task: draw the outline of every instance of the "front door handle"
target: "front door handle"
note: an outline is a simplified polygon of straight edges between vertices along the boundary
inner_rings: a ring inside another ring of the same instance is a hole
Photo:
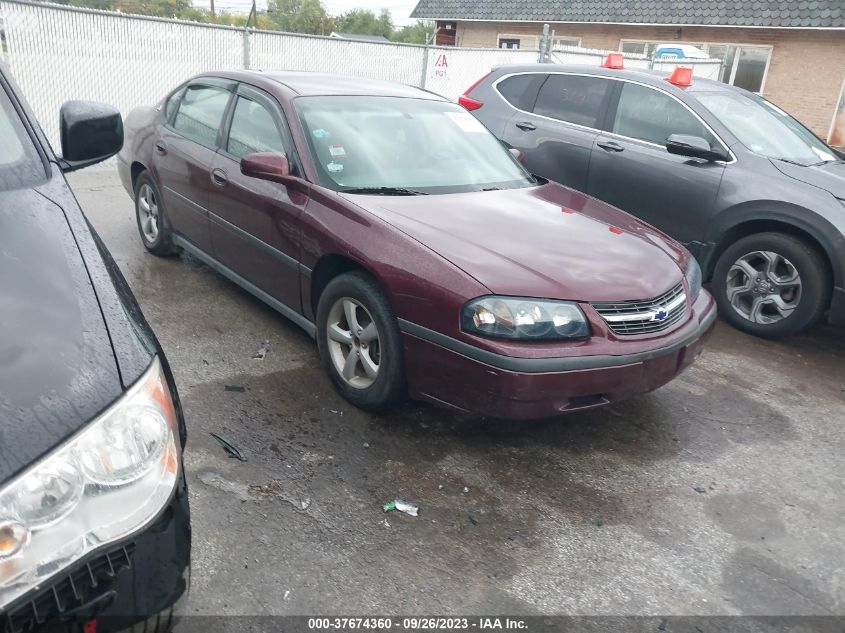
[[[162,141],[157,141],[155,144],[155,148],[157,153],[161,155],[165,155],[167,153],[167,149],[165,143]]]
[[[219,168],[214,168],[211,173],[211,179],[214,184],[221,187],[226,186],[228,182],[228,178],[226,172]]]
[[[524,131],[532,131],[536,130],[536,126],[529,122],[519,122],[515,124],[517,128],[518,128]]]
[[[597,141],[597,146],[608,152],[620,152],[624,151],[624,147],[618,143],[614,141]]]

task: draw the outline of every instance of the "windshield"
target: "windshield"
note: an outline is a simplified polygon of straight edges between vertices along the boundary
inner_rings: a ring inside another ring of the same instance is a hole
[[[354,193],[376,193],[391,195],[450,193],[524,187],[534,184],[534,180],[487,129],[465,110],[451,103],[433,100],[379,96],[322,96],[296,98],[295,103],[308,138],[309,148],[322,185],[332,189]]]
[[[18,115],[4,90],[0,84],[0,191],[20,188],[42,181],[45,177],[45,171],[37,152]]]
[[[805,165],[812,165],[838,160],[833,151],[795,119],[763,98],[736,93],[720,93],[698,95],[699,101],[731,131],[749,150],[767,157]]]

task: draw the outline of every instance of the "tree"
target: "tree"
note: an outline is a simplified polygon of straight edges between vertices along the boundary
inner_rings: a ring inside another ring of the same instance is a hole
[[[269,0],[267,12],[268,19],[272,29],[289,32],[315,34],[327,34],[335,29],[334,18],[329,16],[326,9],[320,0]]]
[[[378,16],[373,11],[366,9],[354,9],[343,14],[336,19],[335,26],[336,31],[344,33],[364,35],[380,35],[389,39],[394,33],[391,16],[389,10],[383,9]]]
[[[435,27],[434,23],[430,21],[418,20],[416,23],[405,26],[393,33],[392,40],[399,42],[417,44],[425,44],[433,35]]]

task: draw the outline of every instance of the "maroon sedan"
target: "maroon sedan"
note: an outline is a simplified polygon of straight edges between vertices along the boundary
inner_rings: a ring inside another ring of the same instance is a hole
[[[618,210],[575,191],[532,176],[475,118],[458,106],[415,87],[303,72],[215,72],[193,78],[169,94],[157,107],[141,108],[128,115],[118,171],[135,201],[138,227],[146,249],[160,256],[186,250],[279,311],[316,338],[322,363],[339,391],[356,406],[379,409],[408,395],[459,410],[510,418],[534,418],[601,405],[655,389],[670,380],[695,359],[715,320],[714,301],[701,287],[701,270],[685,249],[664,234]]]

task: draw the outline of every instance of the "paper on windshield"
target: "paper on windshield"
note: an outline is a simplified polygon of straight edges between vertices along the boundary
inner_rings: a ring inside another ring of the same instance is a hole
[[[446,116],[456,125],[465,132],[472,133],[485,133],[487,128],[468,112],[445,112]]]

